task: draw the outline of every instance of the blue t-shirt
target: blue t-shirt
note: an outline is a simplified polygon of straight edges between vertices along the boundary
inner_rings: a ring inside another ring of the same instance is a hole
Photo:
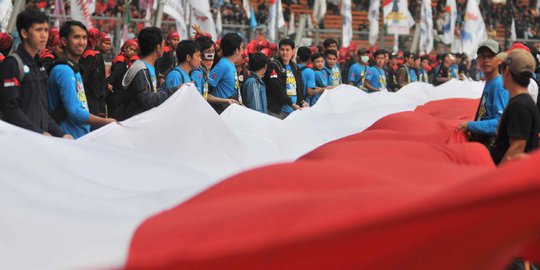
[[[214,68],[210,71],[208,83],[215,88],[215,93],[212,93],[217,97],[224,98],[228,98],[239,94],[239,84],[236,69],[233,63],[229,59],[225,58],[221,58]]]
[[[451,65],[449,68],[451,75],[452,78],[458,78],[458,73],[459,69],[458,65],[454,64],[455,65]]]
[[[187,73],[181,68],[177,66],[173,69],[166,75],[165,82],[165,89],[177,88],[183,84],[192,81],[188,73]]]
[[[60,128],[66,133],[71,135],[75,138],[78,138],[90,132],[90,127],[88,123],[90,116],[89,110],[82,78],[80,73],[75,73],[67,64],[59,64],[53,68],[50,74],[48,82],[49,89],[48,94],[48,102],[49,112],[54,112],[61,102],[65,110],[67,115],[65,119],[59,123]]]
[[[341,79],[341,72],[339,67],[337,64],[331,69],[332,79],[333,86],[337,86],[341,84],[342,80]]]
[[[303,70],[302,71],[302,75],[303,89],[304,97],[308,98],[307,92],[307,88],[316,88],[315,79],[315,75],[314,70],[308,67]],[[302,64],[298,64],[299,69],[303,68],[304,65]]]
[[[409,74],[410,82],[414,82],[418,81],[417,74],[417,73],[416,69],[408,68],[408,69]]]
[[[322,71],[326,73],[327,74],[326,79],[327,77],[327,86],[332,86],[334,85],[333,74],[331,69],[325,66]]]
[[[286,89],[285,89],[287,94],[291,100],[293,104],[297,102],[297,84],[296,79],[294,75],[290,66],[291,65],[286,65]],[[289,105],[283,105],[282,108],[282,112],[290,113],[294,111],[294,109]]]
[[[328,86],[328,78],[329,76],[326,70],[315,70],[314,73],[315,77],[315,81],[316,87],[324,88]],[[319,98],[320,98],[321,94],[316,94],[318,95],[310,96],[308,101],[310,105],[315,105]]]
[[[483,134],[494,135],[496,134],[499,121],[509,100],[509,92],[504,88],[503,83],[502,76],[499,75],[485,84],[475,121],[468,123],[468,130],[472,132]]]
[[[366,73],[369,67],[367,66],[363,66],[358,63],[355,63],[350,67],[348,77],[348,81],[352,83],[357,87],[360,88],[363,86]]]
[[[207,79],[205,75],[205,71],[204,71],[202,66],[197,69],[192,71],[191,74],[191,79],[192,79],[200,94],[206,99],[208,98],[208,84]]]
[[[386,74],[384,70],[384,69],[373,66],[368,69],[365,80],[369,81],[370,84],[375,88],[380,90],[382,89],[386,89]]]
[[[418,68],[420,69],[417,69],[418,73],[418,81],[421,82],[428,82],[428,74],[426,70],[422,68]]]
[[[141,60],[146,66],[147,67],[151,77],[152,85],[153,89],[152,89],[154,93],[157,93],[158,89],[157,84],[157,79],[155,69],[155,67],[146,62],[147,61]]]

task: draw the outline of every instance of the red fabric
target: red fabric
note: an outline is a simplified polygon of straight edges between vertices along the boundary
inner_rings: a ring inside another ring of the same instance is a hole
[[[40,57],[41,59],[50,58],[55,59],[55,57],[52,51],[48,49],[45,49],[41,52]]]
[[[3,49],[11,48],[13,43],[13,41],[10,35],[7,33],[0,32],[0,48]]]
[[[470,100],[447,100],[430,103],[414,112],[400,113],[383,118],[365,132],[322,146],[293,163],[265,167],[240,174],[222,182],[177,207],[146,220],[137,230],[132,240],[126,267],[130,269],[398,269],[405,267],[411,269],[502,269],[513,257],[535,249],[528,245],[537,240],[540,229],[540,215],[536,215],[540,202],[540,171],[534,169],[540,161],[540,153],[495,169],[486,149],[475,143],[445,143],[455,132],[455,124],[470,115],[478,103]],[[378,132],[379,138],[362,139],[362,134]],[[437,137],[428,142],[415,139],[421,137]],[[433,115],[442,115],[444,119],[438,119]]]
[[[85,58],[90,56],[94,56],[95,58],[96,54],[96,51],[95,51],[91,49],[86,49],[83,54],[82,57]]]

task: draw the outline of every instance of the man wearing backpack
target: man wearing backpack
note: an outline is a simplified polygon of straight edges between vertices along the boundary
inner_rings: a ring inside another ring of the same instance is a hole
[[[104,118],[90,113],[85,90],[85,87],[78,63],[80,58],[83,54],[87,45],[87,30],[84,24],[79,21],[67,21],[60,27],[60,37],[64,53],[64,57],[57,59],[53,65],[50,72],[49,83],[49,111],[55,120],[60,126],[64,132],[71,134],[74,138],[78,138],[90,132],[90,126],[97,128],[116,121],[111,118]]]
[[[201,50],[199,44],[194,41],[190,40],[182,40],[178,45],[176,54],[179,65],[171,70],[166,76],[165,81],[165,89],[174,88],[178,88],[185,83],[192,82],[190,75],[189,75],[192,70],[198,69],[201,63]]]
[[[47,83],[47,73],[44,67],[40,64],[39,57],[39,51],[45,49],[48,37],[48,17],[43,13],[34,9],[26,9],[17,16],[16,24],[22,43],[13,54],[7,57],[5,61],[0,64],[0,108],[3,114],[3,120],[9,123],[38,133],[60,137],[69,138],[73,138],[69,135],[66,135],[49,115],[47,99],[48,92]]]
[[[303,90],[304,99],[311,105],[311,101],[313,96],[322,94],[324,89],[317,87],[315,79],[315,73],[313,69],[309,68],[308,64],[310,60],[312,55],[311,50],[307,47],[300,47],[297,52],[297,58],[299,70],[302,74]]]
[[[279,57],[270,63],[263,79],[266,85],[268,106],[269,114],[278,118],[284,119],[295,110],[310,106],[304,101],[302,77],[296,64],[292,61],[294,54],[294,50],[295,42],[289,39],[282,39],[279,44]]]

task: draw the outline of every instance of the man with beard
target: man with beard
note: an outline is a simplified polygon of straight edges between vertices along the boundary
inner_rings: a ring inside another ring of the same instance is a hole
[[[78,64],[80,58],[87,46],[87,29],[80,21],[67,21],[60,27],[60,35],[61,41],[64,51],[64,57],[57,60],[51,70],[49,81],[49,110],[64,132],[71,134],[74,138],[78,138],[90,132],[90,125],[95,129],[110,123],[115,122],[115,120],[110,118],[103,118],[90,113],[88,107],[83,81]]]

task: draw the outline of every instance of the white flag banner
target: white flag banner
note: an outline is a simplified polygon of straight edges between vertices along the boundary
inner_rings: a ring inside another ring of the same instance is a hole
[[[434,39],[433,34],[433,16],[432,9],[431,0],[423,0],[422,3],[421,13],[420,32],[420,40],[419,49],[420,53],[428,53],[432,52]]]
[[[251,17],[251,10],[249,0],[243,0],[242,2],[242,6],[246,13],[248,19],[252,18]]]
[[[343,33],[342,42],[342,46],[344,47],[348,47],[353,38],[352,27],[352,21],[351,0],[343,0],[341,6],[341,12],[343,24],[343,28],[342,35]]]
[[[471,59],[475,57],[477,48],[480,42],[484,41],[487,37],[487,33],[484,21],[477,2],[476,0],[468,0],[466,10],[464,21],[464,25],[461,34],[462,38],[462,42],[463,52],[467,54]]]
[[[164,0],[163,12],[165,13],[174,19],[176,23],[177,32],[180,34],[181,39],[184,39],[188,37],[188,31],[186,23],[185,9],[184,8],[185,2],[182,0]]]
[[[13,8],[13,4],[12,4],[11,0],[0,0],[0,32],[5,32],[7,29]]]
[[[278,28],[281,28],[285,26],[285,23],[283,15],[282,5],[281,0],[272,0],[269,12],[269,21],[268,19],[269,25],[268,24],[269,32],[269,37],[271,41],[276,42],[277,42],[278,36],[277,38],[276,27],[276,17],[277,19],[277,24]],[[276,4],[278,9],[277,13],[277,17],[276,14]]]
[[[217,41],[218,37],[217,38],[216,27],[210,8],[209,1],[193,0],[188,0],[191,5],[191,24],[197,24],[201,26],[201,28],[208,32],[212,37],[213,41]],[[190,33],[191,35],[191,30]]]
[[[94,13],[96,9],[96,2],[99,0],[86,0],[88,5],[88,11],[90,14],[90,15],[94,14]]]
[[[376,43],[379,33],[379,18],[380,0],[371,0],[370,3],[368,16],[370,24],[369,31],[369,42],[372,46]]]
[[[222,17],[221,12],[217,12],[216,19],[216,31],[218,36],[222,34],[223,29],[222,24]]]
[[[327,9],[327,5],[326,0],[316,0],[313,9],[313,17],[315,21],[315,23],[319,23],[321,19],[323,19],[326,13]]]
[[[407,0],[388,0],[383,2],[383,6],[384,22],[388,30],[388,34],[394,34],[407,35],[410,33],[410,29],[415,23],[413,18],[408,9]]]
[[[516,28],[515,24],[515,20],[513,19],[512,18],[511,27],[510,39],[513,43],[514,42],[517,40]]]
[[[443,34],[441,38],[442,41],[446,44],[452,44],[454,37],[455,27],[457,16],[457,12],[456,1],[454,0],[447,0],[445,10],[445,23],[443,27]]]
[[[80,21],[88,28],[92,28],[93,26],[92,22],[91,21],[91,13],[89,12],[88,5],[88,0],[71,0],[71,19]]]

